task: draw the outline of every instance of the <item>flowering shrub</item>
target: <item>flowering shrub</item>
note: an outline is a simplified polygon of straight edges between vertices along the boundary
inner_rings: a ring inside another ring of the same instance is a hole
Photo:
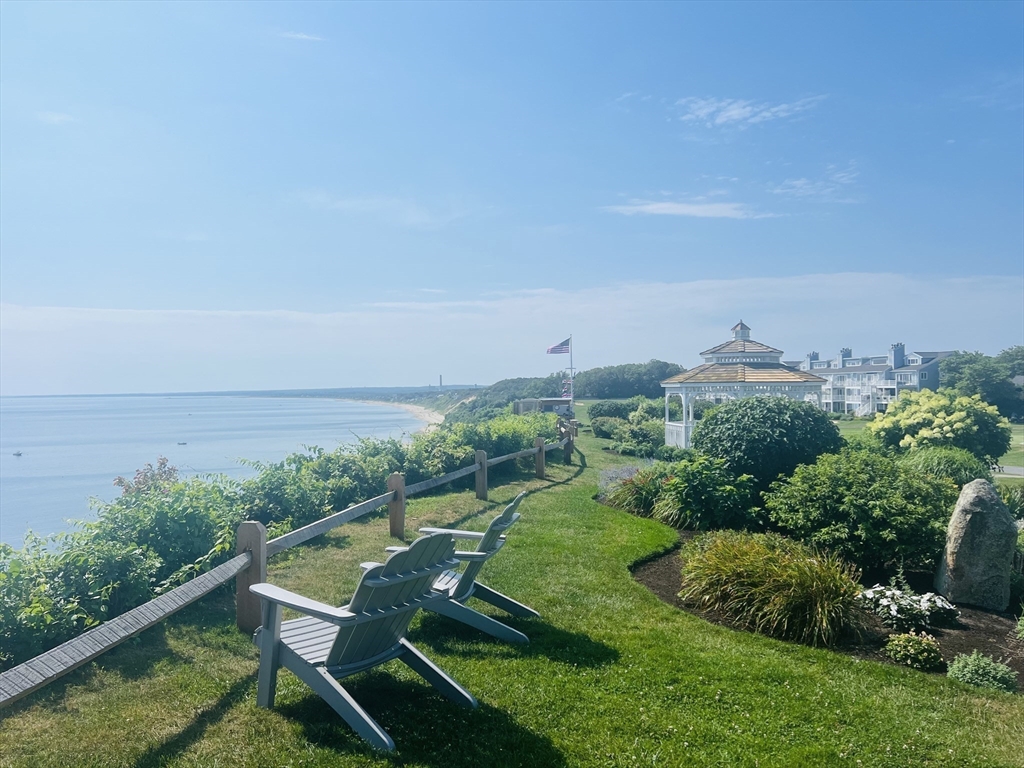
[[[942,596],[930,592],[923,595],[916,595],[893,586],[876,585],[860,593],[859,600],[865,608],[879,616],[884,625],[898,632],[904,632],[928,628],[932,625],[947,626],[956,622],[959,616],[957,609]]]
[[[889,405],[884,414],[879,414],[866,428],[888,446],[906,451],[932,446],[949,446],[965,449],[984,462],[994,463],[1009,450],[1011,439],[1010,423],[1000,415],[996,407],[985,402],[977,395],[968,397],[951,390],[902,391],[898,400]]]
[[[925,633],[916,634],[912,631],[908,633],[895,635],[889,637],[884,650],[885,655],[900,664],[923,671],[933,671],[941,668],[944,663],[939,650],[939,645],[935,638]]]
[[[959,654],[949,666],[948,671],[948,677],[967,684],[1012,693],[1016,691],[1017,683],[1017,674],[1007,666],[975,650],[971,655]]]

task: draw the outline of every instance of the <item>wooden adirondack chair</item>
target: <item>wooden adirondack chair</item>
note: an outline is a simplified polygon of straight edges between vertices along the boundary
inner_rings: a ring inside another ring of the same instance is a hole
[[[318,693],[362,738],[378,749],[394,750],[394,741],[337,681],[394,659],[403,661],[454,703],[476,708],[477,700],[404,638],[409,624],[419,607],[448,602],[448,595],[431,587],[439,574],[459,564],[453,557],[455,543],[451,533],[435,533],[421,537],[381,563],[368,563],[349,604],[338,609],[266,583],[251,585],[250,590],[261,597],[264,623],[253,636],[260,652],[257,705],[270,708],[274,703],[278,667],[286,667]],[[304,618],[281,622],[281,606],[306,614]]]
[[[526,494],[522,493],[495,518],[484,532],[477,532],[436,528],[420,528],[419,533],[429,535],[448,534],[457,539],[476,540],[477,544],[475,551],[456,551],[453,556],[467,565],[462,572],[452,569],[446,570],[433,582],[433,588],[447,595],[450,600],[432,602],[423,609],[458,620],[495,637],[512,642],[528,643],[528,636],[464,604],[473,596],[516,616],[525,617],[540,617],[538,612],[478,582],[477,576],[486,561],[496,554],[505,545],[505,533],[521,516],[516,510]],[[389,547],[388,552],[401,552],[403,548]]]

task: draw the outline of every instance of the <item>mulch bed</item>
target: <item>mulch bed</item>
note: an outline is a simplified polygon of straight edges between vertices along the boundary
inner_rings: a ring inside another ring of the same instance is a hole
[[[1015,639],[1016,620],[1008,614],[1000,614],[964,606],[957,606],[961,613],[960,626],[953,628],[934,628],[929,632],[938,640],[944,660],[949,663],[960,653],[970,654],[975,649],[1008,665],[1017,672],[1019,681],[1024,685],[1024,642]],[[682,601],[678,596],[681,586],[681,565],[679,548],[640,564],[633,569],[633,577],[664,602],[714,623],[737,629],[745,629],[728,618],[716,612],[703,610]],[[889,663],[893,663],[881,653],[887,632],[878,622],[859,638],[849,640],[832,650],[860,658]],[[685,541],[691,539],[694,533],[683,531],[680,538]]]

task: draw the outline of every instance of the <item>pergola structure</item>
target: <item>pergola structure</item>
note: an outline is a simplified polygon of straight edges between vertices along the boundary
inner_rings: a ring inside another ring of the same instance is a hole
[[[716,403],[761,395],[782,396],[797,400],[810,400],[820,407],[823,379],[813,374],[790,367],[781,362],[782,351],[750,339],[750,328],[741,321],[732,328],[733,339],[701,352],[705,364],[676,375],[662,382],[665,393],[665,433],[666,445],[684,448],[690,448],[692,431],[695,424],[693,404],[698,400],[707,400]],[[684,417],[683,422],[671,422],[669,414],[669,402],[671,396],[678,396],[682,401]]]

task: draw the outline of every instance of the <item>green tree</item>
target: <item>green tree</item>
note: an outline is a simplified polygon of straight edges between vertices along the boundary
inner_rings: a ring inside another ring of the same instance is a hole
[[[992,465],[1009,450],[1011,439],[1010,423],[1000,415],[996,407],[985,402],[978,396],[966,396],[946,388],[937,391],[923,390],[918,392],[904,391],[897,400],[889,405],[885,413],[879,414],[865,427],[888,447],[903,451],[929,446],[949,446],[963,449]]]
[[[727,467],[736,475],[749,474],[755,478],[758,490],[764,490],[781,475],[789,475],[798,465],[813,463],[821,454],[839,451],[842,446],[842,439],[838,430],[827,414],[812,404],[783,397],[761,396],[729,402],[712,410],[694,426],[693,445],[701,453],[725,460]]]
[[[1024,403],[1021,390],[1011,380],[1011,365],[1014,361],[1014,355],[1020,355],[1016,350],[1024,347],[1007,349],[999,357],[993,358],[978,352],[967,352],[959,351],[940,361],[940,381],[943,387],[953,388],[963,395],[978,395],[986,402],[996,406],[1002,415],[1009,417],[1017,415],[1024,415]]]
[[[1006,366],[1010,377],[1014,377],[1024,375],[1024,345],[1016,345],[1000,352],[996,357],[997,361]]]
[[[846,449],[840,453],[822,455],[814,464],[798,467],[790,479],[773,484],[764,499],[771,521],[785,533],[807,543],[830,550],[863,567],[904,564],[910,568],[930,568],[941,553],[945,539],[946,527],[958,494],[952,481],[927,475],[901,466],[894,460],[869,452]]]

